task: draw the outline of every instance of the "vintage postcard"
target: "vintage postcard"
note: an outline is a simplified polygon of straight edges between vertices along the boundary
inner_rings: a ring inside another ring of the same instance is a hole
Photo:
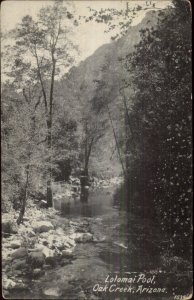
[[[2,200],[1,204],[2,214],[2,296],[6,299],[145,300],[184,300],[192,298],[192,149],[191,127],[192,123],[191,46],[191,5],[188,0],[112,1],[101,0],[64,1],[60,0],[52,1],[8,1],[1,3],[1,74]]]

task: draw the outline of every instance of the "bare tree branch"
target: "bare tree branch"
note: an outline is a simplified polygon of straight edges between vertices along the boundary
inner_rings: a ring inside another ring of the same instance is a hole
[[[39,61],[36,49],[36,46],[35,49],[35,55],[37,66],[38,75],[41,85],[43,96],[45,107],[46,113],[48,109],[47,104],[47,99],[45,90],[42,78],[42,75],[41,74]]]

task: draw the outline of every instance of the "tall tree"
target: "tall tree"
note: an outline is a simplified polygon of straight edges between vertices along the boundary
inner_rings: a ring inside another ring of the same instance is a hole
[[[81,135],[82,137],[80,141],[80,157],[83,171],[82,175],[85,180],[83,180],[83,185],[87,183],[89,174],[88,169],[89,171],[89,163],[91,155],[100,139],[103,137],[106,128],[107,122],[107,117],[103,106],[101,102],[102,102],[101,96],[98,92],[100,87],[96,86],[95,92],[91,96],[87,95],[87,89],[86,85],[82,85],[80,89],[80,94],[82,94],[81,99],[81,103],[80,110],[81,114],[80,119],[81,130],[82,134]],[[85,101],[86,98],[89,101]]]
[[[29,81],[36,81],[41,92],[44,105],[45,117],[47,131],[46,138],[48,152],[47,159],[47,203],[48,207],[52,206],[52,132],[53,122],[54,92],[55,82],[62,70],[70,66],[73,61],[74,52],[78,48],[71,42],[70,37],[72,32],[73,24],[76,24],[72,14],[67,6],[64,6],[62,1],[55,1],[53,5],[49,5],[41,9],[38,15],[38,20],[35,22],[31,16],[26,16],[22,19],[22,23],[18,25],[14,32],[15,41],[14,50],[15,55],[14,68],[20,68],[23,61],[27,64],[25,70],[28,73]],[[25,93],[26,89],[26,82],[22,81],[21,84],[25,84],[22,89]],[[24,72],[23,77],[27,74]],[[33,73],[33,78],[31,73]]]
[[[9,203],[12,198],[14,207],[17,207],[17,200],[19,200],[21,209],[20,216],[18,223],[21,223],[23,218],[28,191],[29,183],[32,189],[32,178],[40,163],[39,159],[37,159],[37,152],[41,153],[39,146],[40,142],[36,124],[36,111],[39,105],[40,99],[36,94],[38,99],[35,103],[33,96],[30,97],[24,93],[17,93],[15,90],[15,84],[12,83],[12,85],[8,84],[3,85],[2,96],[2,138],[3,142],[2,144],[3,160],[2,167],[3,179],[2,183],[3,189],[7,189],[5,194]]]

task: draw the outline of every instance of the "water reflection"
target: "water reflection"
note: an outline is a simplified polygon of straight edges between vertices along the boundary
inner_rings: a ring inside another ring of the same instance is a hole
[[[112,209],[114,210],[113,205],[113,198],[114,189],[110,188],[102,189],[104,188],[98,189],[92,189],[88,190],[86,187],[85,189],[81,189],[81,191],[80,196],[76,197],[73,199],[71,198],[68,202],[64,199],[61,199],[59,204],[55,205],[56,209],[60,210],[62,216],[75,217],[94,217],[106,214],[110,214]]]
[[[128,200],[125,184],[113,189],[111,187],[94,190],[90,190],[83,188],[81,191],[80,197],[75,199],[69,203],[63,204],[62,210],[64,216],[83,217],[92,217],[101,216],[103,219],[102,223],[104,228],[100,228],[100,224],[96,223],[94,230],[95,234],[104,235],[106,236],[106,241],[102,246],[99,256],[110,268],[110,269],[115,271],[142,270],[142,268],[151,267],[151,262],[155,262],[155,248],[152,242],[149,238],[153,226],[150,226],[144,215],[135,213],[134,209],[128,206],[129,198]],[[152,258],[151,260],[148,253],[152,253]]]
[[[86,202],[87,203],[88,202],[89,192],[88,187],[87,189],[84,185],[81,189],[80,200],[82,202]]]
[[[61,211],[62,215],[66,215],[65,214],[69,215],[70,213],[71,207],[71,203],[69,202],[65,203],[67,202],[62,202],[61,205]]]
[[[126,257],[124,253],[119,257],[121,258],[125,257],[124,261],[126,261],[131,270],[140,271],[143,269],[148,269],[152,268],[159,267],[160,261],[159,257],[160,253],[159,249],[160,233],[158,229],[157,220],[151,216],[153,212],[150,209],[149,203],[146,197],[140,197],[140,192],[134,192],[132,188],[130,192],[129,187],[123,184],[116,189],[113,198],[113,203],[114,207],[118,209],[120,216],[124,214],[125,216],[125,222],[120,221],[119,227],[118,229],[120,234],[124,239],[128,249]]]

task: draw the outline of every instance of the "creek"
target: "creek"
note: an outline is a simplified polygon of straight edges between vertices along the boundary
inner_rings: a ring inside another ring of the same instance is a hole
[[[120,295],[113,293],[107,297],[106,293],[99,293],[98,287],[104,286],[107,278],[121,278],[128,276],[134,278],[134,273],[149,273],[153,270],[159,270],[161,262],[158,259],[157,243],[154,243],[154,234],[159,234],[154,231],[154,226],[147,221],[142,222],[142,217],[126,211],[119,203],[127,201],[123,197],[118,185],[98,188],[89,190],[82,199],[76,198],[66,205],[59,205],[60,209],[60,215],[59,220],[63,225],[63,220],[68,220],[81,224],[85,223],[89,232],[98,238],[98,242],[93,241],[82,243],[77,243],[72,258],[47,270],[44,275],[37,279],[31,278],[28,283],[28,289],[23,291],[14,292],[14,299],[86,299],[90,300],[99,299],[120,299]],[[160,282],[168,281],[161,277]],[[130,299],[138,299],[134,298],[130,294]],[[144,295],[143,299],[150,299]],[[127,297],[122,299],[128,299]]]
[[[64,266],[58,266],[46,271],[45,275],[37,279],[32,279],[29,285],[28,291],[20,291],[18,297],[21,299],[36,299],[40,298],[53,299],[57,298],[64,299],[82,299],[85,295],[92,294],[93,286],[98,283],[103,283],[109,274],[126,270],[129,270],[130,256],[128,250],[130,246],[127,237],[127,216],[125,212],[120,210],[115,203],[114,193],[118,186],[112,187],[100,188],[88,191],[88,195],[81,200],[77,198],[72,201],[67,205],[60,205],[61,214],[59,222],[63,222],[63,217],[68,218],[73,222],[87,222],[89,231],[103,241],[97,242],[78,243],[74,251],[74,255],[72,260]],[[48,290],[47,296],[43,291]],[[13,296],[17,297],[16,292]],[[91,296],[95,299],[95,295]]]

